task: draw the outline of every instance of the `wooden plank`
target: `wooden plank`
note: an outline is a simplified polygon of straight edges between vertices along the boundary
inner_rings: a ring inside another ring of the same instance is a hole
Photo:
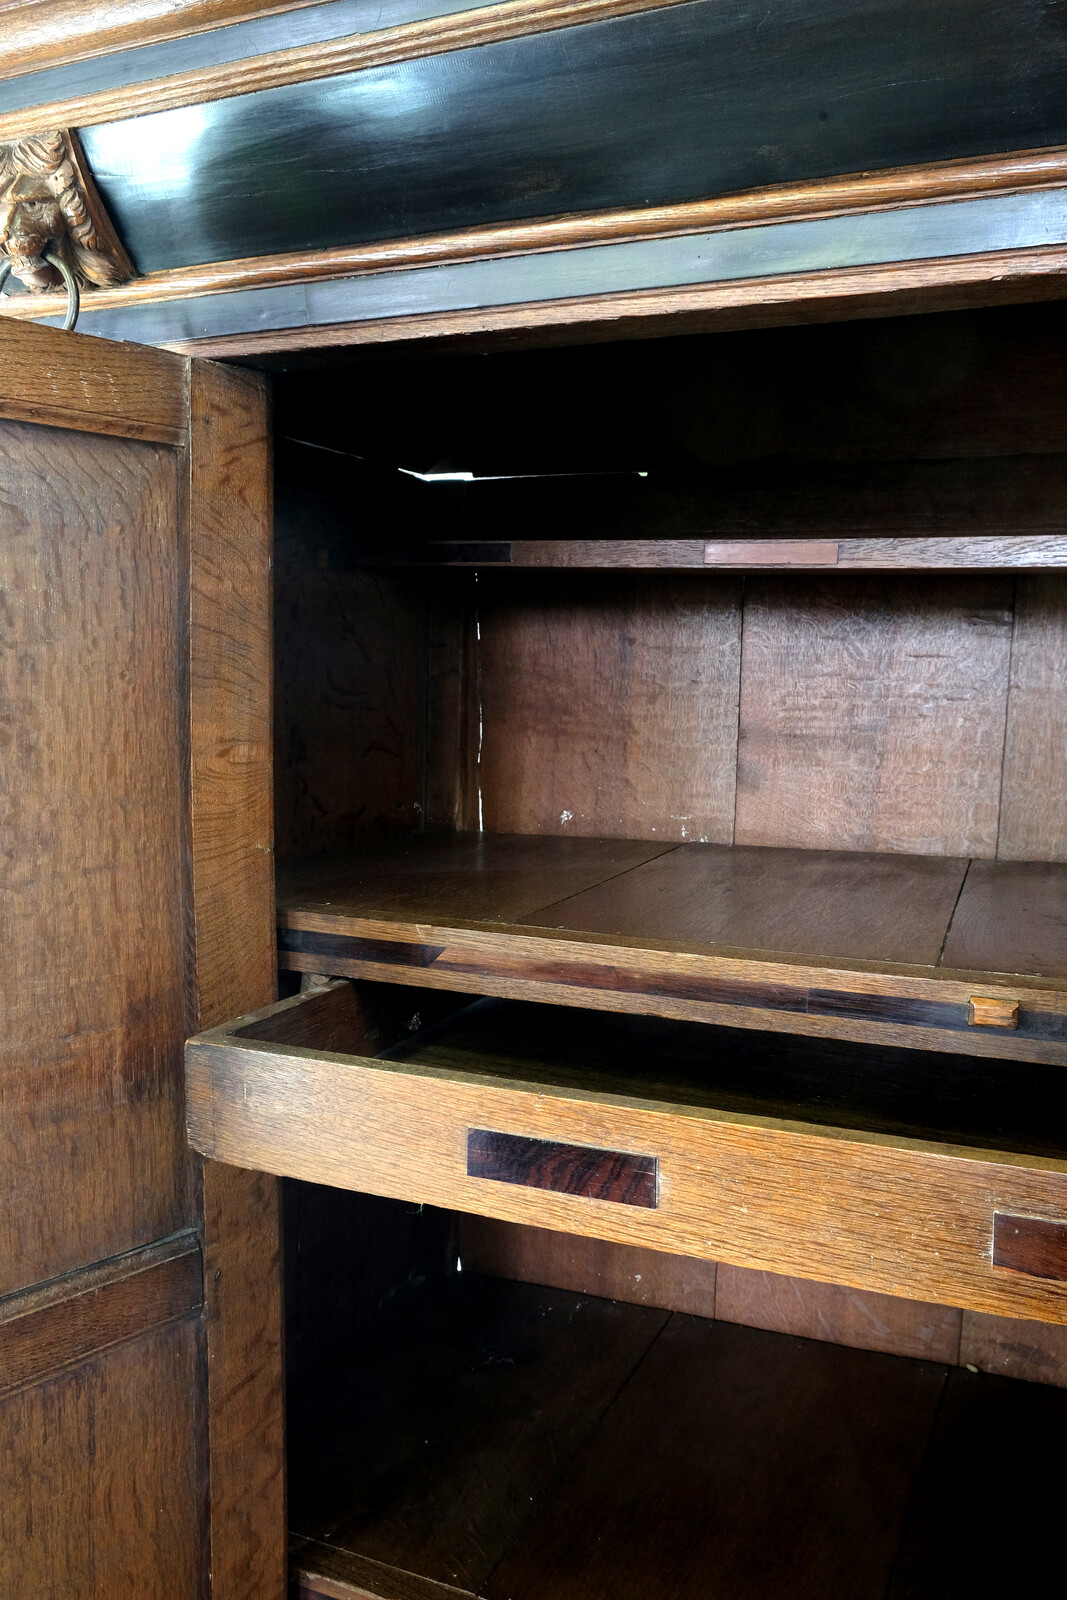
[[[959,1365],[976,1367],[983,1372],[1026,1381],[1067,1387],[1067,1327],[972,1312],[963,1315]]]
[[[1067,1394],[1053,1389],[965,1372],[952,1373],[907,1526],[887,1600],[973,1600],[977,1597],[1038,1593],[1047,1587],[1048,1553],[1046,1540],[1021,1538],[1017,1520],[1011,1516],[990,1516],[990,1489],[1002,1483],[1006,1462],[1035,1463],[1053,1460],[1067,1420]],[[1027,1472],[1027,1521],[1032,1528],[1055,1528],[1062,1509],[1062,1485],[1057,1470]]]
[[[199,68],[114,89],[102,90],[0,115],[0,138],[16,138],[57,127],[98,125],[315,80],[580,25],[683,2],[679,0],[505,0],[496,4],[315,43],[266,52],[237,61]]]
[[[183,445],[187,437],[185,363],[164,352],[137,345],[103,341],[50,328],[27,327],[0,316],[0,417],[47,426],[173,445]]]
[[[752,848],[692,844],[661,855],[599,885],[538,911],[537,920],[546,927],[691,945],[760,949],[824,959],[846,956],[871,961],[935,965],[966,871],[965,861],[819,850]]]
[[[979,536],[844,538],[837,541],[792,541],[803,545],[807,553],[835,550],[835,559],[804,561],[804,565],[823,565],[844,570],[1055,568],[1067,565],[1067,534]],[[507,564],[515,567],[583,569],[697,569],[705,560],[709,542],[693,539],[509,541]],[[405,565],[434,564],[480,567],[490,564],[468,544],[443,543],[374,555],[374,565],[399,561]],[[749,539],[715,542],[718,552],[729,552],[729,559],[713,563],[742,568],[791,563],[767,562],[761,552],[790,542]],[[1019,643],[1019,607],[1016,603],[1015,648]],[[790,496],[792,518],[797,518],[796,491]],[[905,464],[894,463],[893,471],[899,478]],[[1057,678],[1050,672],[1048,682],[1053,687]],[[1043,658],[1035,649],[1035,665]]]
[[[154,0],[125,0],[119,5],[110,0],[7,0],[0,6],[1,62],[5,76],[14,76],[110,52],[175,38],[316,2],[313,0],[208,0],[171,0],[163,13]]]
[[[570,213],[550,219],[500,223],[442,233],[348,245],[331,249],[282,252],[228,261],[203,263],[145,274],[122,287],[94,291],[92,305],[103,309],[284,284],[328,281],[393,268],[403,268],[704,231],[713,228],[873,210],[903,204],[1059,186],[1067,173],[1067,150],[1060,146],[1036,150],[894,168],[757,188],[679,204]],[[5,316],[33,319],[64,313],[65,297],[46,293],[26,304],[21,296],[2,307]],[[703,540],[693,540],[694,559],[684,564],[701,565]]]
[[[0,499],[4,524],[0,568],[6,615],[0,686],[8,734],[3,948],[6,981],[3,1092],[10,1119],[0,1197],[0,1293],[7,1293],[171,1235],[191,1223],[193,1203],[183,1119],[180,1050],[184,1032],[180,653],[183,628],[176,463],[173,453],[155,444],[0,422]],[[82,346],[69,346],[58,379],[76,387]],[[36,365],[4,366],[2,382],[32,387]]]
[[[669,334],[709,333],[955,311],[963,309],[1054,301],[1064,297],[1067,248],[1053,245],[882,265],[839,268],[671,288],[627,291],[465,310],[417,314],[166,341],[163,347],[181,353],[222,358],[364,346],[401,345],[411,355],[433,339],[436,351],[492,348],[495,340],[514,349],[516,332],[530,344],[617,341]]]
[[[471,833],[417,836],[356,853],[278,865],[278,916],[290,926],[305,906],[316,909],[328,898],[331,917],[428,922],[452,916],[468,920],[516,922],[524,915],[629,869],[670,848],[664,843],[609,839],[530,837]]]
[[[716,1316],[721,1320],[777,1332],[824,1340],[840,1345],[953,1364],[960,1358],[960,1334],[962,1314],[958,1309],[773,1274],[723,1264],[717,1277]]]
[[[1011,588],[1003,578],[954,578],[951,595],[923,580],[808,579],[753,579],[746,589],[735,841],[740,844],[844,848],[946,855],[995,855],[1011,634]]]
[[[240,1044],[222,1031],[189,1044],[187,1078],[191,1136],[196,1147],[214,1158],[312,1181],[774,1272],[1000,1314],[1067,1322],[1067,1285],[993,1267],[989,1256],[995,1211],[1067,1217],[1067,1171],[1062,1157],[1033,1154],[810,1121],[813,1111],[771,1116],[679,1089],[662,1082],[636,1095],[626,1080],[597,1075],[575,1083],[549,1063],[512,1078],[508,1054],[449,1050],[446,1038],[422,1042],[414,1059],[383,1062],[253,1041]],[[524,1137],[652,1154],[659,1162],[659,1205],[651,1210],[504,1184],[489,1184],[466,1175],[466,1131],[483,1126]]]
[[[494,833],[553,833],[670,840],[730,840],[733,826],[738,673],[740,657],[740,585],[736,579],[683,577],[649,586],[644,580],[573,580],[564,591],[551,579],[478,586],[479,825]]]
[[[88,1594],[138,1596],[138,1600],[201,1600],[199,1537],[201,1494],[196,1444],[199,1361],[197,1329],[187,1320],[155,1329],[135,1341],[112,1348],[68,1372],[0,1401],[0,1591],[11,1596],[47,1595],[49,1600],[80,1600]]]
[[[704,565],[731,567],[837,567],[839,548],[837,541],[815,540],[717,540],[705,542]]]
[[[293,1440],[293,1531],[391,1568],[462,1590],[477,1591],[565,1464],[598,1421],[667,1320],[663,1312],[463,1274],[403,1304],[355,1344],[344,1371],[328,1374]]]
[[[438,1583],[343,1550],[337,1550],[313,1540],[299,1540],[291,1561],[296,1600],[455,1600],[471,1595],[469,1591]]]
[[[1067,977],[1067,863],[975,861],[971,864],[945,944],[944,965],[990,972],[1028,971],[1054,978]]]
[[[1067,590],[1060,575],[1022,577],[1017,581],[1010,689],[997,856],[1004,859],[1067,861],[1067,743],[1062,732],[1067,724]]]
[[[190,377],[191,450],[188,500],[190,611],[191,898],[195,961],[195,1014],[201,1026],[269,1001],[275,993],[271,814],[270,448],[264,380],[253,373],[196,365]],[[207,1311],[212,1600],[265,1600],[285,1593],[282,1373],[277,1184],[258,1173],[207,1166],[202,1173]]]
[[[584,1293],[633,1304],[653,1306],[711,1318],[715,1316],[716,1263],[530,1226],[524,1226],[465,1213],[459,1219],[459,1254],[463,1270]]]
[[[188,1316],[199,1309],[203,1300],[203,1277],[198,1235],[186,1233],[0,1301],[0,1394],[31,1385],[109,1347],[137,1337],[156,1326]]]
[[[489,1600],[529,1600],[551,1594],[554,1600],[628,1600],[659,1592],[689,1600],[789,1593],[790,1600],[823,1600],[832,1593],[856,1600],[883,1600],[912,1485],[933,1423],[945,1373],[942,1367],[675,1316],[542,1511],[532,1520],[486,1586]]]

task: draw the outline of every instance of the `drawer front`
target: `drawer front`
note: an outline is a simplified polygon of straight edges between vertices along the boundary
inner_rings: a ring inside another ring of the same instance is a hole
[[[324,1056],[290,1045],[223,1037],[222,1031],[191,1042],[186,1051],[191,1142],[206,1156],[244,1167],[672,1252],[995,1313],[1067,1323],[1067,1280],[1025,1269],[1035,1254],[994,1259],[994,1230],[1008,1240],[997,1214],[1067,1227],[1067,1174],[1060,1163],[1014,1156],[959,1155],[947,1147],[697,1110],[408,1067],[365,1057]],[[1065,1261],[1062,1248],[1044,1251],[1041,1261]]]

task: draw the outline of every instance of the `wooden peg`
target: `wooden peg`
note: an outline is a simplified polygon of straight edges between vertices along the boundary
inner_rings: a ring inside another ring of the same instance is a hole
[[[972,996],[968,1002],[968,1022],[970,1026],[1018,1028],[1019,1002],[1003,998],[993,998]]]

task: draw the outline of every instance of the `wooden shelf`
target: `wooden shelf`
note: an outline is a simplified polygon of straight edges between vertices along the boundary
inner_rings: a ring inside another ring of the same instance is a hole
[[[983,570],[1002,569],[1050,570],[1067,568],[1067,533],[1017,535],[844,537],[839,539],[745,537],[662,540],[486,540],[414,542],[398,551],[396,542],[364,545],[361,558],[373,565],[428,567],[494,567],[586,569],[775,569],[819,571]]]
[[[279,963],[286,970],[383,980],[435,988],[947,1052],[1067,1065],[1067,866],[951,858],[532,836],[427,833],[360,854],[278,865]]]
[[[372,1595],[387,1600],[644,1600],[658,1594],[677,1600],[815,1600],[934,1600],[1040,1592],[1045,1582],[1043,1542],[1020,1532],[1015,1518],[989,1514],[989,1485],[1003,1481],[1007,1463],[1039,1463],[1067,1423],[1067,1393],[962,1370],[466,1274],[423,1287],[355,1341],[350,1364],[323,1377],[289,1428],[294,1587],[303,1600]],[[1059,1508],[1055,1473],[1026,1472],[1027,1527],[1055,1526]]]

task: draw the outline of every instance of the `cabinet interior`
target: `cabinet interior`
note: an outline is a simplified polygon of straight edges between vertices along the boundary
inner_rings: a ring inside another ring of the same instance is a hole
[[[276,375],[276,826],[282,990],[342,976],[323,1049],[677,1106],[1058,1160],[1064,1156],[1060,1000],[1067,974],[1067,575],[1048,556],[1067,526],[1065,311],[1052,305],[554,349],[337,356]],[[287,1201],[292,1535],[301,1594],[561,1600],[572,1594],[942,1596],[961,1564],[988,1449],[1033,1452],[1063,1417],[1063,1394],[937,1361],[753,1330],[675,1292],[625,1304],[588,1250],[575,1277],[570,1236],[500,1221],[492,1238],[457,1213],[291,1181]],[[876,1024],[811,1009],[727,1027],[678,986],[678,962],[717,944],[730,953],[895,982],[982,982],[1023,996],[1017,1025],[885,1041]],[[677,987],[603,982],[582,999],[488,983],[485,965],[438,981],[414,954],[430,925],[518,940],[536,928],[650,955]],[[717,849],[758,863],[710,934],[705,871]],[[791,566],[703,564],[705,543],[793,543]],[[843,916],[818,871],[849,877]],[[1035,994],[1054,996],[1031,1039],[1026,1014]],[[481,851],[483,900],[471,901],[472,849]],[[785,905],[782,886],[798,875],[809,887]],[[833,547],[839,568],[806,566]]]

